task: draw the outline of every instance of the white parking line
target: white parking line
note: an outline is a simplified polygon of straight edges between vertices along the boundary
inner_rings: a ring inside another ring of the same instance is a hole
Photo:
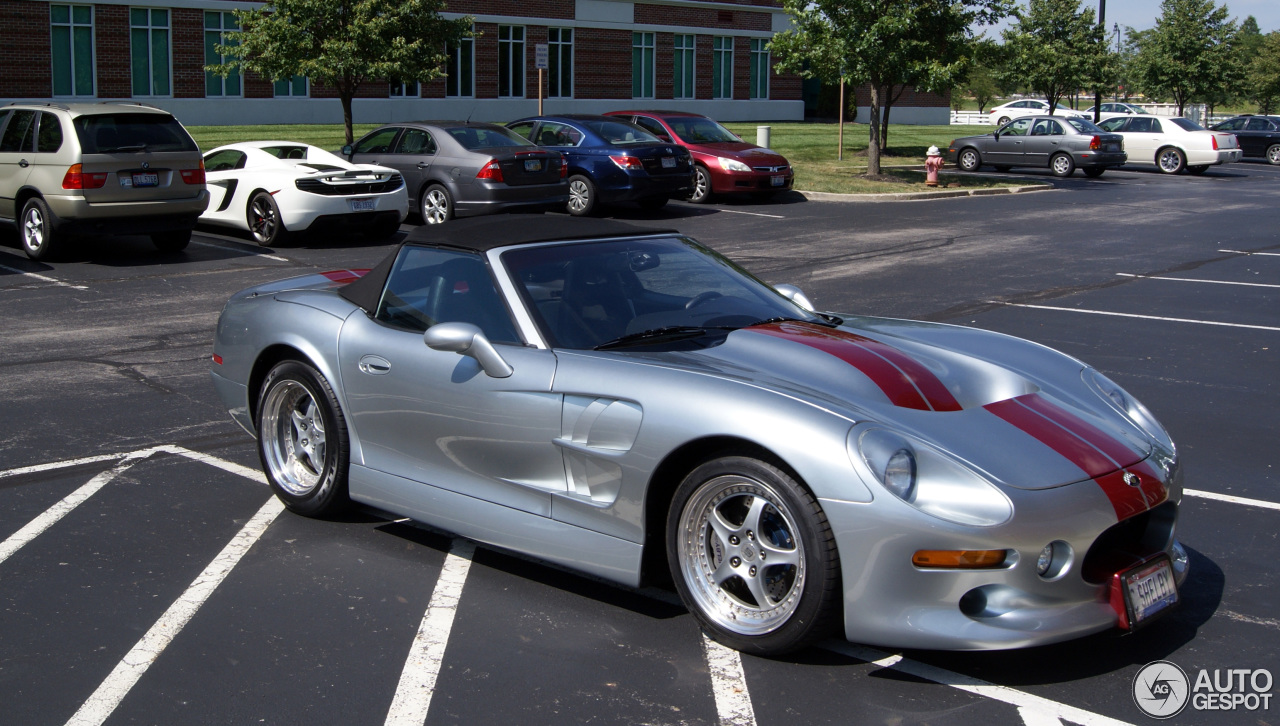
[[[1250,256],[1276,256],[1280,257],[1280,253],[1262,252],[1254,252],[1224,249],[1219,249],[1218,252],[1223,253],[1236,254]]]
[[[1117,276],[1142,279],[1174,281],[1215,284],[1258,287],[1269,288],[1280,288],[1280,284],[1255,283],[1200,279],[1167,277],[1126,273],[1116,273]]]
[[[1188,489],[1184,489],[1184,494],[1189,496],[1236,504],[1280,511],[1280,503],[1234,496],[1199,490]]]
[[[1204,325],[1274,331],[1280,331],[1280,327],[1233,323],[1146,315],[1087,309],[1012,303],[1000,301],[986,301],[990,304],[1022,308],[1069,312],[1098,315],[1173,322],[1199,324]]]
[[[926,680],[1017,706],[1028,726],[1054,723],[1046,719],[1060,719],[1084,726],[1133,726],[1125,722],[1011,688],[994,684],[975,678],[909,659],[898,657],[895,661],[890,654],[876,649],[838,641],[829,641],[821,646],[828,650],[876,665],[888,661],[895,670]],[[1028,715],[1037,720],[1028,720]]]
[[[750,212],[720,208],[717,211],[721,212],[763,217],[777,219],[785,219],[786,217],[782,215],[777,215],[761,213]]]
[[[21,467],[0,471],[0,479],[12,476],[41,472],[90,464],[105,461],[117,460],[140,452],[123,453],[100,455],[35,465]],[[145,449],[144,451],[150,453],[153,449]]]
[[[444,563],[442,570],[402,671],[396,691],[385,721],[386,726],[422,726],[426,721],[435,686],[461,596],[474,554],[475,544],[467,540],[455,539]]]
[[[292,262],[284,257],[267,254],[250,249],[244,249],[248,245],[236,246],[239,244],[220,244],[209,242],[192,240],[191,244],[225,250],[238,252],[246,256],[252,256],[284,262]],[[207,232],[202,234],[209,236]]]
[[[721,726],[756,726],[756,720],[741,661],[740,652],[721,645],[703,634],[702,639],[709,672],[711,677],[715,702]]]
[[[85,290],[89,289],[87,286],[75,285],[50,277],[36,273],[24,271],[19,269],[0,264],[0,269],[16,274],[29,277],[61,287],[80,290]]]

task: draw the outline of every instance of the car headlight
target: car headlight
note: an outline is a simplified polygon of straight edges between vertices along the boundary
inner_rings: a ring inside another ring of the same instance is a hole
[[[854,431],[852,437],[856,454],[885,489],[908,504],[930,515],[955,523],[976,526],[994,526],[1008,521],[1013,512],[1012,504],[1000,490],[972,469],[924,442],[884,428],[872,427]]]
[[[1154,442],[1165,448],[1169,452],[1175,452],[1175,446],[1169,434],[1145,406],[1119,386],[1094,368],[1086,368],[1082,373],[1082,377],[1087,386],[1111,407],[1145,434]]]
[[[750,172],[751,168],[744,163],[735,160],[722,157],[718,157],[717,159],[722,168],[727,171]]]

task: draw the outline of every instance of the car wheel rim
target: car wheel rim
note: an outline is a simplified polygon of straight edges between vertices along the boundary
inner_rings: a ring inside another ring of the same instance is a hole
[[[278,225],[278,220],[269,200],[260,196],[252,202],[252,215],[251,230],[256,240],[260,242],[268,242],[273,239]]]
[[[1159,165],[1162,170],[1167,173],[1171,173],[1178,170],[1181,165],[1181,161],[1180,154],[1175,151],[1166,151],[1160,155]]]
[[[1268,162],[1275,165],[1280,165],[1280,146],[1271,146],[1268,151]]]
[[[698,200],[702,200],[706,198],[709,192],[709,180],[706,172],[700,169],[695,173],[695,183],[694,198]]]
[[[44,244],[45,233],[43,215],[34,206],[28,210],[23,222],[23,238],[25,247],[29,250],[37,252]]]
[[[739,475],[722,475],[703,484],[686,504],[680,520],[678,554],[684,580],[701,612],[717,626],[741,635],[762,635],[784,626],[799,606],[805,579],[805,554],[794,516],[778,494],[763,482]]]
[[[306,495],[316,488],[324,472],[326,449],[326,438],[322,414],[314,398],[305,387],[294,381],[284,381],[271,389],[264,403],[261,431],[265,456],[273,480],[289,493],[296,496]]]
[[[580,212],[586,209],[589,198],[589,192],[586,183],[580,180],[575,180],[570,183],[569,188],[569,200],[568,205],[571,211]]]
[[[429,191],[425,198],[424,208],[425,212],[423,216],[429,224],[438,224],[442,223],[446,220],[448,213],[448,200],[444,192],[437,189]]]
[[[965,170],[973,170],[977,165],[976,153],[967,150],[961,157],[962,165]]]
[[[1060,175],[1065,175],[1069,168],[1069,160],[1060,156],[1054,159],[1054,171]]]

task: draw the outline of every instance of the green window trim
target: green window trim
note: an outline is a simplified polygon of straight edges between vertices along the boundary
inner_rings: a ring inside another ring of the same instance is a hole
[[[673,38],[673,99],[695,99],[695,36],[691,34],[675,34]]]
[[[226,37],[226,33],[240,30],[233,12],[213,11],[204,11],[204,45],[206,66],[226,62],[227,57],[217,52],[216,45],[234,45],[232,41]],[[243,92],[240,73],[238,67],[224,78],[209,71],[205,71],[205,97],[241,97]]]
[[[649,32],[633,32],[632,59],[633,89],[633,98],[640,99],[654,99],[655,53],[655,33]]]
[[[49,5],[50,11],[52,93],[53,97],[95,97],[93,18],[92,5]]]
[[[712,71],[712,99],[733,99],[733,54],[734,38],[727,36],[718,36],[713,38]]]
[[[167,97],[172,95],[170,24],[170,13],[168,9],[130,7],[130,49],[132,92],[133,97]]]

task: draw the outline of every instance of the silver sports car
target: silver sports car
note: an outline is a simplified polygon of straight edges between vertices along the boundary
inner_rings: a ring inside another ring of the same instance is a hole
[[[322,517],[353,501],[630,586],[671,578],[685,604],[712,638],[743,651],[773,655],[804,646],[840,624],[851,641],[899,647],[957,649],[1015,648],[1144,625],[1175,604],[1189,561],[1174,532],[1182,490],[1174,443],[1146,408],[1093,367],[1026,340],[959,326],[816,312],[798,288],[768,285],[679,232],[558,216],[476,219],[417,230],[374,270],[336,271],[257,286],[234,295],[221,315],[214,347],[212,380],[234,419],[254,436],[272,489],[294,513]]]

